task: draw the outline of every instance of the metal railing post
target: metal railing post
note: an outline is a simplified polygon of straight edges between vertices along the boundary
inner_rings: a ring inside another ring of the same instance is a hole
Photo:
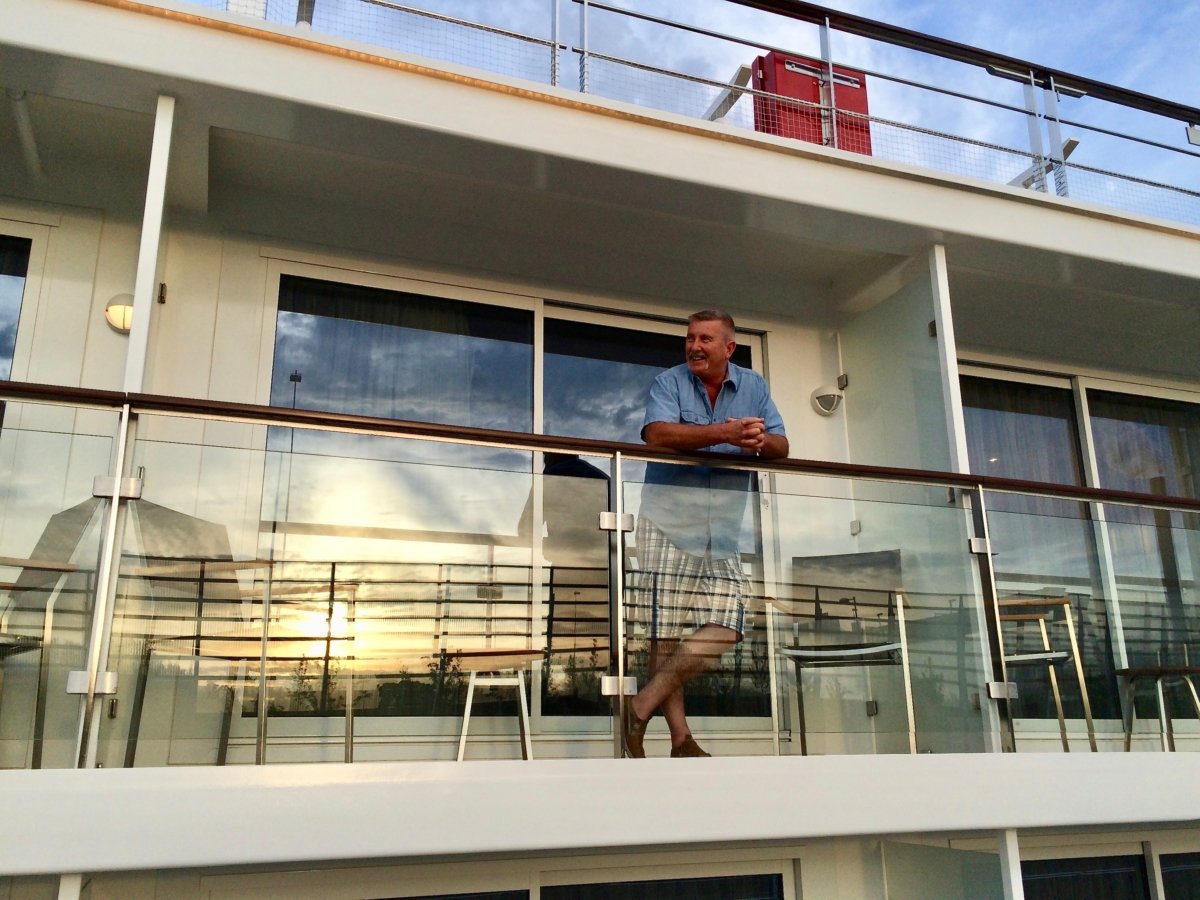
[[[114,489],[107,509],[96,580],[96,591],[86,652],[87,690],[78,723],[76,768],[92,768],[96,766],[98,753],[99,719],[95,714],[97,679],[102,667],[107,665],[110,647],[116,589],[119,572],[126,502],[120,498],[120,489]],[[118,422],[113,468],[116,483],[124,475],[129,464],[129,446],[133,439],[134,417],[130,404],[122,405]]]
[[[269,632],[271,611],[272,589],[274,578],[274,567],[267,569],[267,577],[264,587],[262,607],[262,628],[260,640],[259,670],[258,677],[258,699],[256,713],[255,765],[263,765],[266,761],[266,749],[268,730],[268,662],[270,650],[269,642],[270,638]]]
[[[588,20],[589,4],[588,0],[581,0],[580,11],[580,40],[579,89],[581,93],[587,93],[589,89],[588,50]]]
[[[560,0],[550,0],[552,21],[551,26],[551,33],[550,82],[552,86],[558,86],[560,79],[560,69],[559,52],[561,19]]]
[[[1035,190],[1042,192],[1047,192],[1045,173],[1046,156],[1044,150],[1041,125],[1041,117],[1038,106],[1033,72],[1029,72],[1029,82],[1023,84],[1023,96],[1027,114],[1027,124],[1031,154],[1033,158],[1033,185]]]
[[[835,82],[832,59],[831,40],[831,28],[830,21],[827,16],[820,25],[820,41],[822,58],[825,70],[825,87],[822,93],[827,103],[823,114],[827,116],[827,146],[838,148],[838,136],[837,132]]]
[[[979,580],[982,590],[987,634],[986,639],[992,677],[999,679],[1000,684],[1007,686],[1008,682],[999,617],[998,596],[991,556],[988,523],[983,489],[977,486],[966,492],[970,500],[974,532],[972,547],[978,570]],[[995,704],[1000,723],[1001,751],[1012,753],[1015,749],[1015,737],[1009,696],[1005,690],[991,697]],[[977,548],[974,542],[980,542]]]
[[[343,653],[343,658],[347,663],[345,708],[344,763],[354,763],[354,714],[356,654],[353,649],[356,644],[356,596],[357,588],[353,588],[346,602],[346,632],[343,643],[351,648],[351,653]]]
[[[304,28],[311,28],[312,24],[316,0],[299,0],[297,8],[296,21],[296,26]]]
[[[618,526],[610,535],[610,595],[613,599],[612,612],[610,620],[610,644],[615,665],[618,689],[614,705],[614,726],[613,733],[615,757],[620,758],[624,755],[623,725],[627,699],[625,689],[626,666],[624,590],[626,537],[622,529]],[[616,452],[613,457],[610,485],[609,507],[620,523],[623,513],[623,488],[622,453]]]
[[[1048,86],[1043,89],[1043,101],[1046,111],[1046,120],[1050,143],[1050,156],[1053,166],[1055,192],[1062,197],[1069,197],[1065,156],[1058,109],[1058,89],[1051,74]]]

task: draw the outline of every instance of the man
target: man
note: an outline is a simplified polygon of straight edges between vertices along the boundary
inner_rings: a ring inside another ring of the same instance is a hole
[[[635,541],[638,565],[634,581],[635,603],[649,615],[649,679],[641,691],[626,704],[624,731],[627,755],[643,758],[643,737],[650,718],[660,708],[671,732],[672,757],[709,756],[693,739],[684,711],[684,687],[743,637],[747,580],[742,571],[737,545],[752,477],[749,471],[655,463],[648,465]],[[641,436],[647,444],[685,451],[707,450],[775,458],[787,456],[789,449],[783,422],[760,375],[729,362],[736,346],[734,319],[724,310],[710,309],[690,315],[685,345],[685,363],[659,374],[651,389]],[[680,639],[686,624],[697,629],[685,639]]]

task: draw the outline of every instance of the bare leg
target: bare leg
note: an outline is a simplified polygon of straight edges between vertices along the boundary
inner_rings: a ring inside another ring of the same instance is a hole
[[[681,689],[670,693],[659,706],[657,711],[661,711],[666,721],[671,734],[673,746],[678,746],[690,733],[685,719],[683,693]],[[660,671],[666,667],[679,648],[681,641],[672,637],[671,639],[654,639],[650,641],[647,683]],[[638,719],[645,719],[654,714],[655,710],[651,710],[647,715],[638,715]],[[639,712],[635,707],[635,715]]]
[[[659,707],[667,723],[670,732],[673,747],[679,746],[690,733],[685,714],[683,689],[673,690],[662,702]],[[679,649],[681,643],[678,639],[653,641],[650,656],[648,678],[652,679],[660,670],[664,669]]]
[[[734,630],[720,625],[706,624],[685,640],[679,642],[667,660],[657,659],[653,648],[650,656],[659,664],[647,683],[630,702],[633,711],[639,720],[647,720],[656,709],[662,708],[671,732],[673,745],[678,746],[690,733],[684,712],[683,688],[694,678],[712,666],[721,655],[740,640],[741,636]]]

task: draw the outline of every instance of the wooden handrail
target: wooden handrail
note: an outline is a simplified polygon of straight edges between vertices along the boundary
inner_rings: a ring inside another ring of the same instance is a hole
[[[9,399],[106,407],[129,405],[136,411],[258,424],[365,433],[539,451],[573,452],[585,455],[610,456],[618,452],[630,459],[701,464],[783,474],[812,475],[905,483],[918,485],[1026,494],[1084,502],[1112,503],[1200,513],[1200,498],[1173,496],[941,471],[792,458],[769,460],[737,454],[696,452],[690,453],[632,443],[479,428],[318,411],[149,394],[128,393],[0,380],[0,400]]]

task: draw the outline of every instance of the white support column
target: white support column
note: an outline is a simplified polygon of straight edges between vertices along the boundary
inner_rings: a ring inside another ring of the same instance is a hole
[[[1142,845],[1146,869],[1150,900],[1167,900],[1162,877],[1161,861],[1159,855],[1152,842],[1146,840]]]
[[[175,99],[161,94],[158,99],[134,292],[133,317],[129,338],[123,389],[128,392],[139,392],[143,390],[152,308],[155,302],[168,170],[175,110]]]
[[[951,441],[950,449],[951,471],[958,473],[968,473],[969,467],[965,427],[962,411],[961,391],[944,244],[936,244],[931,247],[929,255],[929,266],[932,288],[937,345],[947,424],[947,431]]]
[[[1024,900],[1023,884],[1017,834],[1016,829],[1007,829],[998,834],[998,848],[1004,895],[1005,900]]]
[[[929,251],[929,264],[934,310],[934,319],[948,435],[950,440],[950,470],[957,473],[969,473],[970,469],[964,416],[962,410],[961,388],[948,278],[945,245],[934,244]],[[1001,720],[995,704],[982,700],[981,707],[985,722],[984,735],[988,752],[1002,752],[1004,745]],[[983,656],[983,672],[985,682],[996,681],[999,673],[993,672],[992,656],[985,652]],[[988,635],[988,623],[986,611],[981,603],[977,613],[976,626],[980,635]],[[978,566],[972,565],[975,592],[978,597],[988,597]],[[969,512],[966,519],[970,529],[971,517]]]
[[[60,876],[59,887],[57,895],[57,900],[77,900],[81,897],[82,883],[82,874],[66,874]]]
[[[1032,184],[1034,189],[1041,192],[1047,192],[1045,177],[1045,163],[1046,159],[1043,142],[1041,120],[1035,87],[1031,82],[1024,85],[1023,94],[1027,115],[1027,122],[1033,170]]]

